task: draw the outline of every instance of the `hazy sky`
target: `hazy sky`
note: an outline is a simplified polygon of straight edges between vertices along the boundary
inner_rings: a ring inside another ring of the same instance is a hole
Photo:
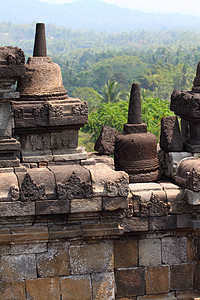
[[[131,8],[131,9],[140,10],[148,12],[176,12],[180,13],[191,14],[200,16],[200,1],[198,0],[145,0],[98,0],[104,2],[118,5],[122,7]],[[51,3],[66,3],[78,1],[79,0],[38,0],[41,1]]]

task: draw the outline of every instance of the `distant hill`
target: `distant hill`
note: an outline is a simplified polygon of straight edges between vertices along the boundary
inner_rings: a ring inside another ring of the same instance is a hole
[[[107,4],[99,1],[91,0],[77,1],[79,2],[60,4],[51,4],[40,2],[37,0],[19,0],[15,1],[11,0],[0,0],[0,22],[24,23],[39,22],[44,22],[48,24],[53,24],[75,29],[73,30],[83,29],[99,31],[118,32],[127,31],[150,30],[162,30],[183,29],[188,28],[195,29],[200,27],[200,17],[179,14],[161,13],[157,14],[140,12],[129,9],[122,8],[112,4]]]

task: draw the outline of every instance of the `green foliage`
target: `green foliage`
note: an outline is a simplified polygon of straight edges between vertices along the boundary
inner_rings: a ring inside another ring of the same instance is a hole
[[[128,95],[128,93],[120,90],[121,88],[118,82],[114,81],[111,81],[110,78],[106,84],[105,82],[103,95],[99,95],[99,100],[100,98],[101,103],[111,103],[120,101],[124,98],[126,99]]]
[[[83,132],[87,132],[91,134],[91,138],[94,142],[96,140],[101,130],[102,126],[106,125],[115,128],[118,132],[122,132],[124,123],[127,123],[128,111],[128,107],[129,103],[126,101],[119,101],[117,102],[109,102],[100,104],[100,106],[97,110],[90,113],[89,116],[88,123],[82,130]],[[159,141],[160,129],[160,125],[162,117],[173,115],[169,108],[169,104],[170,105],[168,100],[162,100],[158,98],[142,98],[141,107],[142,105],[142,118],[143,122],[147,124],[148,130],[156,136]],[[143,96],[145,93],[143,90],[142,92]]]
[[[89,111],[90,112],[96,109],[97,109],[98,106],[100,102],[100,98],[98,92],[93,89],[94,88],[84,87],[79,87],[73,91],[72,96],[76,97],[83,101],[87,101],[88,105]]]
[[[118,131],[121,132],[123,128],[123,124],[127,122],[128,108],[128,102],[124,101],[119,101],[121,102],[111,103],[112,102],[104,103],[100,104],[100,106],[95,112],[91,112],[88,117],[88,122],[82,130],[83,132],[87,132],[92,134],[92,140],[94,141],[97,139],[103,125],[109,126],[114,128]]]
[[[169,108],[170,104],[168,100],[164,100],[157,98],[143,98],[141,103],[142,109],[142,121],[147,124],[148,130],[149,132],[153,133],[156,137],[159,142],[160,131],[161,119],[168,116],[173,115]]]

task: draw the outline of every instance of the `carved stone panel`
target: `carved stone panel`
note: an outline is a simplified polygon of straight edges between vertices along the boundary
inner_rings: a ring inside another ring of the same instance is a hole
[[[56,199],[56,190],[54,174],[46,168],[33,168],[35,169],[31,169],[26,173],[17,173],[18,178],[20,186],[20,191],[21,201],[31,201]]]
[[[81,180],[79,173],[75,172],[72,172],[72,174],[69,179],[65,184],[59,183],[57,185],[57,193],[58,199],[62,200],[66,199],[73,200],[71,199],[76,199],[91,198],[92,196],[92,189],[90,184],[86,184],[86,182],[82,181]]]
[[[113,170],[105,164],[99,163],[98,166],[92,165],[84,166],[91,172],[91,176],[93,185],[93,193],[97,196],[106,196],[111,197],[120,196],[125,197],[123,196],[128,196],[129,190],[129,178],[128,174],[122,171],[115,171]]]
[[[92,197],[92,187],[91,182],[90,175],[89,171],[79,165],[63,165],[58,166],[52,166],[48,168],[55,174],[56,184],[57,198],[62,200],[69,199],[69,200],[74,199],[79,199],[88,198]]]
[[[169,204],[164,202],[159,199],[158,195],[156,195],[152,193],[149,203],[141,203],[141,217],[148,217],[146,216],[154,217],[163,216],[167,216],[169,212]]]

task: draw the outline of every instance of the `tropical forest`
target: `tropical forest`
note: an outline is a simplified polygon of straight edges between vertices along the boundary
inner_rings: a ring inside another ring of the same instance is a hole
[[[94,143],[98,136],[103,125],[111,126],[119,132],[123,131],[123,124],[127,122],[128,104],[132,82],[140,83],[142,104],[142,114],[143,122],[148,124],[148,130],[154,134],[159,139],[161,117],[173,115],[170,109],[170,96],[174,89],[191,89],[195,75],[197,63],[200,59],[200,31],[185,29],[180,30],[146,31],[133,31],[116,33],[98,32],[83,30],[74,30],[50,24],[46,24],[46,29],[48,56],[61,67],[63,82],[69,96],[75,97],[88,102],[89,113],[88,124],[80,131],[80,143],[86,146],[88,151],[93,151]],[[0,23],[0,46],[13,45],[23,49],[27,58],[32,55],[34,37],[35,23],[27,24],[14,24],[10,23]]]

